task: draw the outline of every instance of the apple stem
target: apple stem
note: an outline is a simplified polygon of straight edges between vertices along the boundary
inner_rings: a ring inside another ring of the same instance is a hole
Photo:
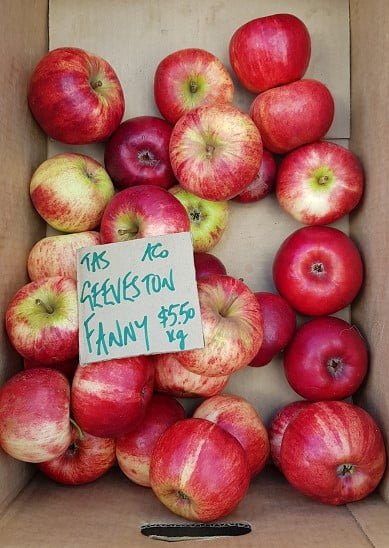
[[[119,229],[118,232],[119,235],[126,235],[124,234],[136,235],[138,233],[138,229],[132,229],[128,228],[130,229]]]
[[[183,491],[179,490],[177,492],[177,496],[183,501],[187,501],[191,500],[189,498]]]
[[[338,467],[338,475],[344,476],[351,475],[354,471],[354,465],[350,464],[343,464]]]
[[[98,87],[102,87],[102,81],[98,80],[99,81],[94,82],[91,84],[93,89],[97,89]]]
[[[322,185],[326,184],[328,182],[329,178],[328,176],[324,175],[322,176],[318,179],[318,183]]]
[[[193,94],[197,92],[198,88],[198,84],[194,81],[190,81],[189,86],[190,92]]]
[[[210,159],[210,157],[211,159],[215,150],[215,146],[211,145],[212,144],[207,144],[206,147],[206,158]]]
[[[51,314],[54,312],[54,308],[50,305],[45,303],[45,302],[38,298],[35,301],[36,304],[43,307],[46,313]]]
[[[222,317],[226,317],[227,313],[231,307],[234,303],[239,297],[237,294],[236,296],[231,299],[219,312],[219,313]]]
[[[83,440],[85,436],[82,430],[78,424],[73,420],[75,419],[69,418],[70,422],[74,427],[77,430],[79,439],[82,440]]]

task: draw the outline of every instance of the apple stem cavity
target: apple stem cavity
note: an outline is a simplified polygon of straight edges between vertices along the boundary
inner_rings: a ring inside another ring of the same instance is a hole
[[[327,368],[330,374],[334,377],[338,376],[342,371],[343,367],[343,363],[341,358],[336,357],[334,358],[330,358],[327,362]]]
[[[215,150],[215,146],[210,144],[207,144],[205,150],[207,159],[211,159],[213,156]]]
[[[311,269],[313,273],[317,273],[321,274],[325,272],[324,265],[321,263],[316,263],[312,265]]]
[[[150,151],[146,150],[143,150],[139,152],[137,156],[139,161],[142,165],[150,166],[154,166],[158,165],[159,162]]]
[[[198,85],[195,81],[191,80],[189,83],[189,87],[190,93],[195,94],[198,90]]]
[[[78,425],[74,419],[70,418],[69,420],[70,422],[77,431],[78,435],[78,438],[81,440],[85,439],[83,438],[85,437],[83,432],[79,425]],[[72,446],[74,444],[73,442]]]
[[[318,182],[320,185],[324,185],[329,181],[329,177],[326,175],[321,176],[318,180]]]
[[[102,87],[103,84],[101,80],[97,80],[97,81],[91,83],[92,88],[95,90],[100,87]]]
[[[343,464],[337,467],[337,475],[344,477],[353,474],[355,470],[355,466],[351,464]]]
[[[47,314],[51,314],[54,312],[54,308],[50,305],[46,303],[42,300],[38,298],[35,301],[36,304],[44,309]]]
[[[179,490],[177,492],[177,496],[181,501],[188,502],[190,500],[189,498],[183,491]]]

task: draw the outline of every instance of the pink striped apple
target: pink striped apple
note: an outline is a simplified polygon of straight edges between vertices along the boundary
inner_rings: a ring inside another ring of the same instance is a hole
[[[276,162],[273,155],[268,150],[264,149],[262,160],[258,173],[252,182],[239,194],[233,200],[243,203],[249,203],[261,200],[273,191],[275,185],[277,168]]]

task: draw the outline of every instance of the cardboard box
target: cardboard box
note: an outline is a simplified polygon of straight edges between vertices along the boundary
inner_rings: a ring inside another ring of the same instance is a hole
[[[371,351],[371,367],[368,380],[354,399],[376,418],[388,439],[389,421],[387,358],[389,346],[386,307],[389,303],[389,290],[387,285],[389,217],[386,212],[389,200],[386,188],[388,110],[387,105],[389,26],[389,4],[384,0],[243,0],[99,0],[2,0],[0,4],[1,31],[0,36],[0,119],[1,191],[0,242],[2,274],[0,278],[0,308],[2,317],[11,296],[27,281],[25,263],[29,248],[46,233],[46,227],[29,202],[28,185],[33,170],[47,157],[64,150],[82,151],[102,159],[102,146],[68,147],[46,140],[32,119],[26,103],[27,83],[33,67],[46,50],[65,45],[80,46],[106,58],[116,69],[126,92],[126,118],[142,114],[157,114],[152,95],[152,78],[157,63],[169,52],[190,46],[207,48],[228,63],[227,44],[233,30],[246,21],[266,14],[284,12],[294,13],[305,21],[312,35],[312,61],[307,75],[325,81],[335,96],[337,115],[328,137],[349,145],[361,158],[367,174],[365,198],[357,213],[335,225],[350,232],[362,250],[366,265],[366,281],[363,291],[351,309],[351,316],[368,339]],[[140,533],[143,524],[180,524],[184,522],[164,509],[148,490],[132,484],[116,470],[89,487],[65,488],[34,474],[34,468],[0,454],[0,545],[6,547],[130,547],[152,546],[154,541]],[[228,547],[367,547],[386,548],[389,544],[389,480],[387,474],[378,492],[361,502],[343,507],[328,507],[312,501],[292,490],[278,472],[269,467],[252,485],[247,497],[228,521],[251,525],[252,532],[238,537],[216,538],[211,542]],[[280,211],[274,199],[268,198],[263,202],[246,206],[234,204],[229,228],[215,251],[225,262],[231,274],[243,278],[255,290],[272,290],[270,265],[275,251],[285,236],[299,226]],[[277,408],[296,397],[285,383],[279,360],[260,370],[248,368],[234,376],[228,389],[252,400],[267,422]],[[21,360],[10,347],[3,331],[0,341],[0,383],[22,367]],[[236,103],[246,109],[252,97],[241,91],[236,96]],[[218,529],[202,529],[205,535],[224,533]],[[230,534],[248,531],[240,527],[228,530]],[[186,537],[193,530],[188,528],[177,535]],[[186,546],[195,546],[194,541],[187,541]],[[341,313],[347,319],[350,310]]]

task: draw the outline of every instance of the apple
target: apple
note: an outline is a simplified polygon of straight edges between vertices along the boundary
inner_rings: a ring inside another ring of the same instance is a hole
[[[155,391],[179,398],[187,398],[208,397],[216,395],[224,389],[229,380],[229,376],[209,377],[205,375],[199,375],[190,371],[181,365],[174,353],[153,355],[153,362],[155,370]]]
[[[108,438],[101,438],[95,437],[83,432],[77,427],[73,426],[71,439],[69,445],[61,455],[49,461],[43,462],[38,465],[39,470],[56,482],[67,485],[79,485],[89,483],[95,481],[109,470],[116,463],[115,446],[115,440]]]
[[[362,167],[357,157],[349,150],[335,143],[322,141],[303,146],[285,156],[281,162],[277,178],[276,189],[276,194],[279,204],[298,221],[307,225],[330,224],[347,214],[356,207],[362,196],[364,184],[364,177]]]
[[[185,419],[174,424],[163,433],[157,442],[152,454],[150,466],[150,484],[157,498],[174,513],[187,519],[195,521],[208,522],[218,519],[232,512],[244,497],[249,486],[250,478],[246,455],[240,443],[230,434],[212,422],[202,419]]]
[[[194,255],[194,261],[196,277],[196,280],[199,281],[204,278],[216,274],[220,274],[222,275],[227,274],[226,268],[220,259],[212,254],[204,252],[195,252]]]
[[[39,279],[24,286],[14,295],[6,311],[5,324],[8,336],[15,349],[26,359],[37,361],[43,364],[52,365],[76,357],[78,353],[78,330],[77,290],[75,280],[63,277],[50,277]]]
[[[109,203],[104,212],[100,229],[101,240],[103,244],[173,233],[190,231],[190,222],[186,211],[183,205],[165,189],[151,185],[138,185],[126,189],[115,195]]]
[[[289,303],[296,310],[302,314],[314,316],[328,315],[340,310],[350,304],[359,292],[363,281],[363,265],[360,253],[353,241],[345,234],[339,230],[331,227],[319,226],[310,226],[299,229],[291,234],[281,245],[275,257],[273,264],[273,280],[278,291]]]
[[[307,79],[301,80],[265,91],[255,98],[250,108],[250,115],[260,131],[264,147],[274,153],[284,154],[302,145],[316,141],[325,136],[331,126],[334,116],[334,100],[328,88],[322,83],[316,80]]]
[[[230,375],[234,372],[248,365],[257,353],[261,345],[263,336],[263,329],[262,318],[259,305],[255,296],[243,282],[230,276],[224,275],[213,275],[203,280],[198,283],[198,291],[205,346],[201,349],[179,351],[175,354],[182,365],[196,374],[214,377]]]
[[[179,185],[175,185],[168,191],[176,197],[185,208],[189,217],[193,248],[195,252],[206,252],[212,249],[220,240],[228,223],[229,213],[229,205],[227,201],[210,201],[199,197],[186,190]]]
[[[125,108],[123,91],[117,76],[113,69],[107,61],[82,49],[70,47],[62,47],[49,52],[39,61],[32,74],[28,91],[28,104],[35,119],[49,137],[67,144],[86,144],[106,140],[117,127],[121,121]]]
[[[83,366],[79,366],[75,374],[72,385],[72,414],[80,428],[93,436],[115,438],[134,430],[144,418],[147,406],[152,396],[153,390],[154,372],[150,360],[144,356],[132,357],[96,362]]]
[[[76,258],[77,250],[86,247],[100,244],[100,236],[98,232],[91,231],[84,232],[45,237],[37,242],[30,251],[27,261],[27,266],[29,277],[33,281],[46,277],[52,277],[59,276],[77,279],[77,265]]]
[[[334,400],[340,400],[351,396],[360,386],[366,375],[368,367],[368,352],[366,342],[356,328],[344,320],[333,317],[322,317],[313,319],[300,327],[286,350],[284,357],[284,369],[287,381],[296,393],[309,401]]]
[[[149,475],[151,455],[157,441],[163,432],[174,423],[185,418],[185,411],[181,404],[173,398],[163,395],[154,395],[151,400],[147,408],[145,417],[140,425],[130,433],[116,439],[116,455],[119,467],[128,478],[138,484],[146,487],[150,487],[150,482]]]
[[[220,60],[210,52],[196,48],[188,48],[171,53],[160,62],[157,68],[154,79],[154,95],[156,104],[162,116],[172,124],[176,123],[179,118],[194,108],[205,105],[211,105],[217,103],[231,103],[233,98],[234,86],[230,75]]]
[[[386,455],[383,438],[379,428],[371,416],[364,410],[348,403],[336,401],[314,403],[300,412],[286,429],[281,446],[281,468],[288,481],[299,491],[324,503],[335,505],[345,504],[364,498],[376,488],[385,471]]]
[[[246,23],[237,29],[230,40],[229,51],[231,65],[242,85],[251,92],[258,93],[274,87],[301,79],[306,71],[310,60],[311,50],[311,42],[308,30],[304,23],[294,15],[283,13],[257,18]]]
[[[72,153],[62,153],[54,156],[43,162],[33,174],[30,184],[30,194],[33,205],[44,220],[53,228],[62,232],[82,232],[92,230],[99,225],[105,208],[114,194],[114,189],[111,179],[101,164],[88,156]]]
[[[253,181],[239,194],[233,200],[244,203],[253,202],[261,200],[269,194],[273,190],[276,179],[277,166],[273,155],[265,149],[263,149],[263,153],[262,162],[260,166],[259,171]]]
[[[70,392],[69,383],[61,373],[47,368],[38,368],[18,373],[9,379],[2,387],[0,391],[0,445],[4,451],[16,459],[33,463],[42,462],[57,457],[64,452],[70,443],[71,433],[69,418]]]
[[[245,451],[251,477],[253,477],[261,471],[265,465],[269,456],[269,442],[267,430],[255,408],[247,401],[240,397],[233,395],[224,395],[217,395],[207,399],[198,407],[193,415],[194,418],[206,419],[216,424],[232,435],[238,440]]]
[[[282,440],[286,429],[290,423],[297,416],[300,411],[311,403],[304,401],[296,401],[286,405],[277,412],[270,425],[269,432],[270,450],[272,461],[279,469],[281,465],[280,460],[280,455]]]
[[[40,363],[40,362],[34,360],[30,360],[24,359],[24,369],[31,369],[39,367],[47,367],[56,370],[60,372],[71,382],[73,378],[79,363],[78,356],[71,359],[49,365]]]
[[[168,188],[176,182],[170,163],[169,152],[169,145],[172,128],[165,120],[152,116],[140,116],[124,121],[117,129],[106,144],[104,160],[106,169],[114,182],[120,189],[140,184],[149,184]]]
[[[257,354],[249,365],[253,367],[260,367],[267,364],[280,352],[284,349],[291,339],[296,329],[296,314],[286,300],[282,297],[273,293],[263,292],[257,292],[255,295],[260,306],[263,322],[263,339],[262,344]]]
[[[262,144],[260,135],[255,125],[249,116],[231,105],[221,104],[209,106],[200,107],[181,117],[173,129],[170,144],[170,157],[173,170],[178,181],[184,189],[204,199],[216,201],[222,201],[230,199],[238,194],[252,182],[259,170],[262,159]]]

